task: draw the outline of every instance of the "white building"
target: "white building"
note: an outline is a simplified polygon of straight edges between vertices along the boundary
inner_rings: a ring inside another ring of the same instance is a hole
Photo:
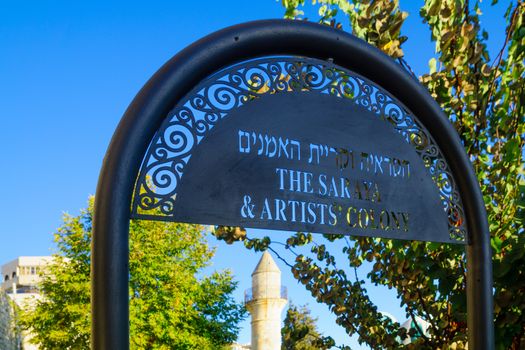
[[[409,319],[404,322],[401,326],[402,327],[409,331],[412,329],[414,329],[419,333],[420,330],[425,336],[430,337],[430,335],[428,331],[430,325],[429,323],[418,316],[415,316],[416,323],[414,323],[412,319]],[[406,338],[402,343],[406,345],[414,341],[418,338],[421,337],[421,334],[417,334],[416,336]]]
[[[287,303],[287,296],[286,289],[281,286],[281,272],[277,265],[269,253],[265,250],[252,275],[252,289],[247,291],[245,295],[245,301],[246,307],[251,315],[251,350],[281,350],[281,314],[283,309]]]
[[[48,263],[52,261],[52,257],[48,256],[22,256],[1,266],[1,271],[3,278],[1,288],[9,293],[14,291],[13,289],[14,285],[21,292],[32,290],[34,290],[36,286],[40,281],[39,273]]]
[[[1,287],[14,302],[21,308],[31,307],[31,304],[42,297],[37,288],[38,284],[41,279],[40,274],[48,263],[53,259],[49,256],[22,256],[1,266],[1,270],[2,282]],[[29,344],[30,334],[22,334],[24,350],[38,350],[37,346]]]

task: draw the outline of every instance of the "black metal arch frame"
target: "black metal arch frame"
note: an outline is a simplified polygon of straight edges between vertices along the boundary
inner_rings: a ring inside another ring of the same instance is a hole
[[[137,174],[151,140],[170,110],[196,85],[212,73],[244,60],[273,55],[295,55],[333,61],[340,66],[364,76],[387,91],[407,107],[430,133],[441,150],[453,174],[461,196],[468,228],[467,263],[468,346],[473,349],[494,349],[491,246],[487,219],[484,203],[475,174],[456,132],[438,105],[421,85],[390,58],[364,42],[350,35],[328,27],[306,22],[279,20],[264,20],[233,26],[210,35],[196,42],[172,58],[144,86],[126,111],[112,139],[104,160],[96,193],[92,253],[92,349],[124,350],[129,348],[129,299],[128,292],[129,256],[128,239],[131,201]]]

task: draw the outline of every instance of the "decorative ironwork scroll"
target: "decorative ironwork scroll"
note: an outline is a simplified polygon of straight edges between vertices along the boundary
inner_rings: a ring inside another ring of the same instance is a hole
[[[173,221],[173,211],[185,171],[192,156],[198,146],[217,125],[227,119],[229,115],[243,106],[269,95],[299,93],[312,93],[339,98],[350,102],[359,109],[371,113],[394,130],[404,142],[412,147],[422,161],[438,191],[442,209],[446,216],[450,241],[464,242],[466,238],[465,218],[458,190],[448,165],[432,136],[404,106],[380,87],[360,76],[328,61],[298,57],[267,57],[237,64],[214,74],[197,86],[173,108],[152,141],[143,162],[135,188],[132,210],[132,218]],[[334,146],[326,148],[326,152],[333,152],[335,157],[346,150]],[[264,136],[254,134],[255,139]]]

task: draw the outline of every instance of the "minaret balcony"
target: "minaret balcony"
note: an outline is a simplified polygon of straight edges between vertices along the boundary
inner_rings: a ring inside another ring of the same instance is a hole
[[[244,294],[244,302],[245,304],[262,299],[281,299],[288,300],[288,294],[286,286],[281,286],[278,290],[274,291],[270,289],[266,290],[258,290],[258,293],[254,293],[254,289],[252,288],[246,290]]]

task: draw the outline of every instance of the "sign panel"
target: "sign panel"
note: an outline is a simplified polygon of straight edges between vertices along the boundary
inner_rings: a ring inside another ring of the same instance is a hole
[[[210,130],[190,155],[178,184],[171,220],[183,222],[323,233],[332,233],[446,242],[450,241],[446,215],[436,186],[416,151],[384,119],[349,100],[312,92],[288,92],[263,96],[231,111],[228,116]]]

